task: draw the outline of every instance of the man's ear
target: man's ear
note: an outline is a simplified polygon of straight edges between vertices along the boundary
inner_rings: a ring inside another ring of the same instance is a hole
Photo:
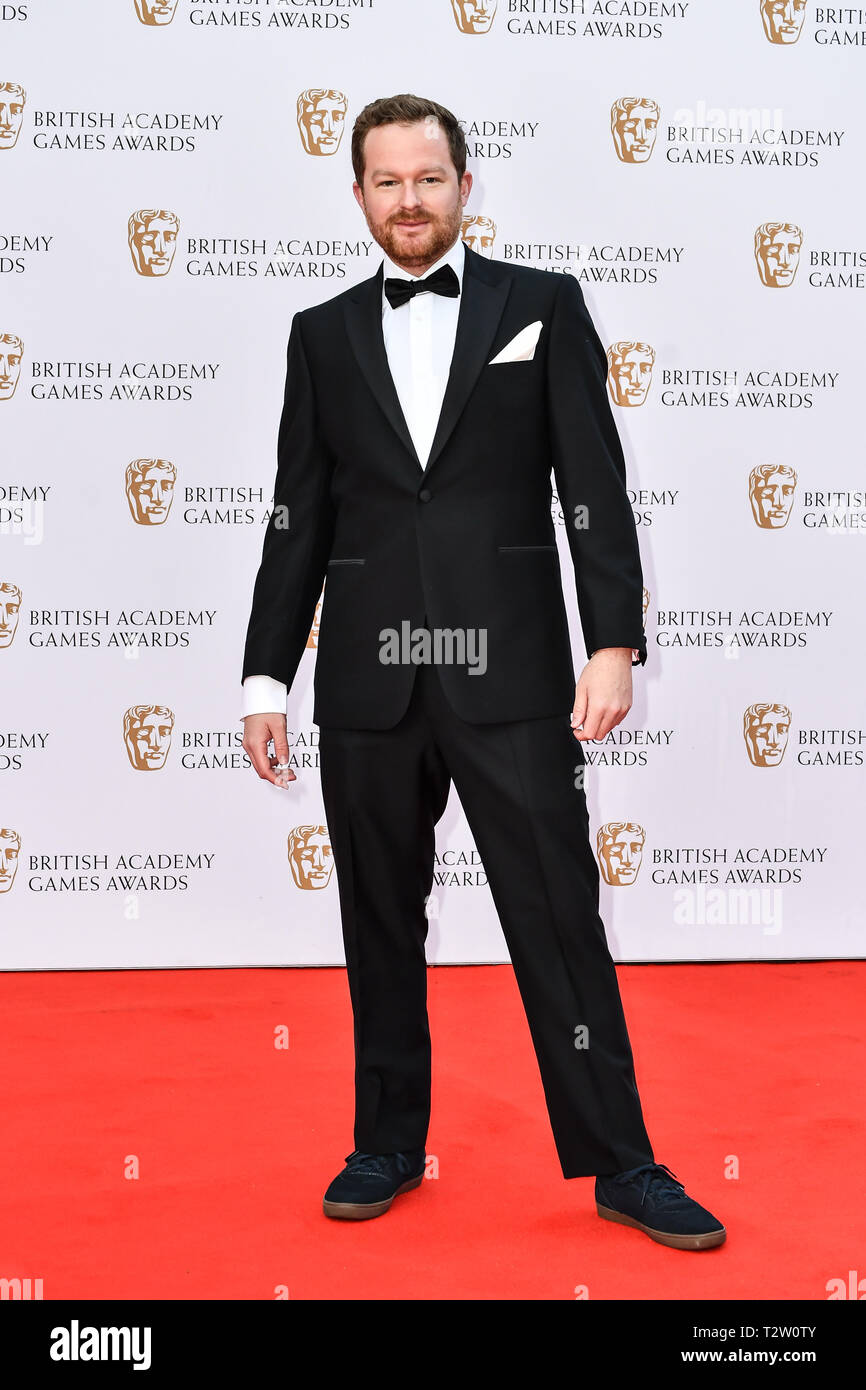
[[[360,184],[356,181],[354,181],[352,186],[354,195],[363,212],[364,210],[365,212],[363,191]]]

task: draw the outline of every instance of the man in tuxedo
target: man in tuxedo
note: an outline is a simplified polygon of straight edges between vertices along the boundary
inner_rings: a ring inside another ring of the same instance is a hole
[[[325,1194],[324,1213],[345,1220],[375,1217],[422,1180],[430,1109],[430,1041],[426,1008],[425,905],[433,882],[434,832],[453,782],[482,859],[522,995],[563,1176],[595,1175],[597,1212],[678,1249],[705,1249],[724,1242],[725,1230],[655,1158],[644,1125],[616,977],[598,908],[599,873],[589,842],[581,741],[605,737],[631,707],[631,666],[646,662],[640,557],[621,447],[605,392],[606,358],[574,278],[482,258],[459,240],[470,185],[463,134],[453,114],[434,101],[406,94],[369,103],[353,128],[354,193],[385,259],[373,278],[293,316],[273,503],[255,584],[243,662],[244,747],[260,777],[280,786],[291,783],[285,706],[324,583],[314,684],[323,799],[337,875],[355,1037],[355,1148]],[[588,661],[576,683],[551,508],[551,469],[563,510]]]

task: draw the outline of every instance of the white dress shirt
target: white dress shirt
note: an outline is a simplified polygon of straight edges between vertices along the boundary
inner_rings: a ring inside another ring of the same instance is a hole
[[[392,309],[384,293],[384,278],[416,279],[385,256],[384,261],[382,308],[383,337],[390,370],[406,422],[422,467],[426,465],[441,410],[455,344],[460,298],[430,293],[417,294],[404,305]],[[465,255],[463,242],[458,238],[446,254],[424,273],[429,276],[447,264],[456,272],[461,291]]]
[[[399,308],[392,308],[384,292],[384,280],[388,278],[417,279],[385,255],[383,259],[382,320],[385,348],[389,367],[405,419],[422,467],[426,464],[440,414],[455,344],[460,298],[428,293],[417,294]],[[243,682],[243,717],[254,713],[286,712],[287,687],[283,682],[266,675],[248,675]],[[451,265],[457,275],[461,290],[465,257],[464,244],[459,237],[448,251],[423,273],[431,274],[446,264]]]
[[[385,348],[389,367],[408,428],[422,467],[426,466],[440,414],[455,344],[460,298],[428,293],[417,294],[399,308],[392,308],[384,292],[384,280],[388,278],[417,279],[385,255],[383,260],[382,321]],[[287,686],[269,675],[248,675],[243,682],[243,717],[251,714],[275,712],[286,713]],[[448,251],[424,272],[425,277],[448,263],[456,273],[461,290],[465,259],[464,244],[459,237]],[[633,661],[637,660],[637,652],[632,652]]]

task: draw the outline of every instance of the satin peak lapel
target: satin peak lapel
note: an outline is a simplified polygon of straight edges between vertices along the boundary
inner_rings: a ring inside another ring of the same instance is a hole
[[[494,278],[492,266],[488,271],[486,260],[467,247],[454,351],[437,427],[424,471],[427,474],[450,436],[470,396],[487,358],[502,315],[511,285],[511,278],[506,272]]]
[[[382,290],[383,268],[381,264],[375,276],[358,286],[355,296],[347,299],[344,306],[347,333],[358,364],[377,402],[420,470],[421,466],[399,399],[389,367],[382,328]]]

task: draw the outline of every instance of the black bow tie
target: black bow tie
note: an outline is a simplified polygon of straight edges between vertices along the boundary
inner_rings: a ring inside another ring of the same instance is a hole
[[[460,292],[460,284],[456,273],[450,265],[446,264],[430,275],[416,279],[388,278],[384,279],[384,292],[392,308],[397,308],[419,293],[430,292],[448,297],[458,297]]]

